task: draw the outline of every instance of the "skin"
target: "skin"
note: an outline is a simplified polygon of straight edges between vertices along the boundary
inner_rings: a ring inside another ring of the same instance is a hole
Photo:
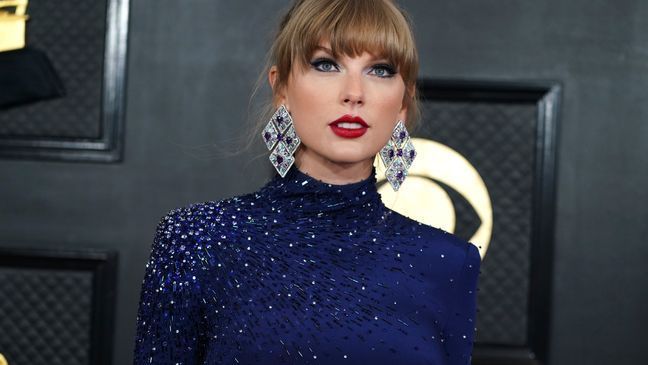
[[[356,57],[342,55],[337,58],[333,57],[327,42],[322,42],[310,59],[312,63],[305,66],[298,62],[294,62],[287,84],[282,90],[275,90],[274,98],[276,107],[284,103],[292,117],[295,129],[301,140],[301,145],[295,153],[295,164],[299,170],[318,180],[331,184],[345,184],[357,182],[370,176],[375,156],[387,142],[398,120],[405,120],[407,110],[404,100],[406,87],[401,75],[396,72],[392,76],[388,61],[366,52]],[[348,139],[335,135],[328,124],[346,114],[360,117],[370,126],[365,134],[358,138]],[[275,84],[278,74],[277,68],[273,66],[269,71],[268,77],[271,87]]]

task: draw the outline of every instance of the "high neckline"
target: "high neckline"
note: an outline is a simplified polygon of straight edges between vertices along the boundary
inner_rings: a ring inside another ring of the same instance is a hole
[[[331,184],[317,179],[300,170],[294,164],[283,178],[277,174],[263,187],[262,191],[268,193],[271,199],[276,199],[276,203],[288,205],[299,212],[329,212],[347,209],[364,208],[374,211],[383,209],[372,209],[383,207],[380,195],[377,190],[375,172],[373,165],[371,173],[368,177],[357,182],[344,184]]]

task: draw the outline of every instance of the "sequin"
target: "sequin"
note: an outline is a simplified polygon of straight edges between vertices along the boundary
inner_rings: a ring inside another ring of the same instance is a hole
[[[418,223],[385,207],[376,188],[375,170],[369,178],[352,184],[334,185],[316,180],[293,166],[283,179],[278,174],[256,192],[222,200],[197,203],[169,211],[158,224],[142,284],[137,320],[134,359],[135,365],[150,364],[336,364],[341,363],[469,365],[475,331],[476,295],[481,260],[476,246],[440,229]]]

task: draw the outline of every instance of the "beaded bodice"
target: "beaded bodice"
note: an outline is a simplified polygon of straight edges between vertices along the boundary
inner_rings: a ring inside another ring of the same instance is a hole
[[[475,246],[443,230],[419,223],[385,207],[376,188],[375,172],[362,181],[343,185],[332,185],[316,180],[294,166],[283,179],[278,174],[256,192],[226,199],[193,204],[170,211],[159,223],[144,277],[137,319],[137,333],[135,341],[135,364],[340,364],[344,363],[399,364],[469,364],[475,328],[476,295],[480,258]]]

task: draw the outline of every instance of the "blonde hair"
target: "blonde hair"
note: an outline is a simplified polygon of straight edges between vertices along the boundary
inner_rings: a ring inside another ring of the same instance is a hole
[[[416,86],[419,65],[417,50],[409,18],[406,13],[391,0],[296,0],[282,18],[268,55],[268,59],[250,99],[251,103],[262,84],[267,81],[267,75],[273,65],[277,67],[278,73],[272,92],[272,101],[267,102],[260,114],[255,126],[248,137],[248,146],[256,140],[277,106],[273,102],[279,90],[286,87],[290,73],[297,62],[304,66],[308,66],[310,57],[319,46],[321,41],[329,41],[334,58],[342,54],[353,57],[361,55],[365,51],[379,57],[383,57],[393,64],[405,83],[404,103],[407,107],[408,113],[405,123],[411,132],[421,118]]]

